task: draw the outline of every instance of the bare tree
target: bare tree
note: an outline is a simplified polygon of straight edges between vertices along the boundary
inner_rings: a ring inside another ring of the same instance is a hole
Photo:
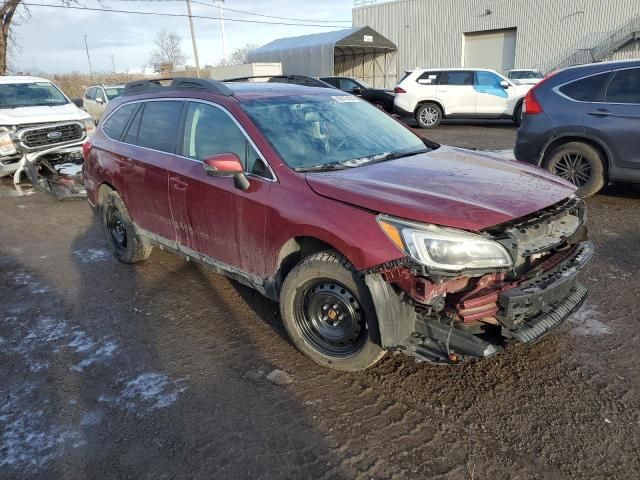
[[[22,0],[3,0],[2,4],[0,7],[0,25],[1,29],[0,42],[0,75],[7,75],[7,62],[8,50],[11,38],[11,30],[12,22],[15,24],[16,12]]]
[[[156,48],[151,52],[150,59],[150,63],[156,71],[165,68],[175,69],[176,66],[184,64],[186,60],[186,57],[180,46],[181,38],[174,32],[170,32],[165,29],[158,32],[154,41]]]
[[[248,63],[248,55],[258,47],[258,45],[249,43],[242,47],[235,50],[231,54],[226,60],[224,58],[218,65],[236,65]]]

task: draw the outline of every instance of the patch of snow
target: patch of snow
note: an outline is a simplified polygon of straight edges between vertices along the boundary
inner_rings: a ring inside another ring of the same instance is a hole
[[[72,428],[60,425],[50,424],[42,410],[33,411],[27,410],[18,412],[4,421],[3,431],[0,437],[0,467],[10,466],[15,467],[26,467],[31,466],[35,470],[51,460],[62,456],[64,449],[68,446],[75,448],[85,444],[79,432]]]
[[[14,275],[14,282],[16,286],[21,287],[28,287],[29,291],[33,294],[39,294],[49,292],[50,290],[47,286],[42,283],[38,281],[34,280],[32,275],[28,273],[23,272],[19,272]]]
[[[102,420],[104,416],[104,412],[99,409],[94,409],[84,414],[80,422],[80,425],[85,426],[91,426],[99,424]]]
[[[99,397],[99,401],[112,403],[121,408],[140,414],[161,408],[165,408],[176,402],[180,394],[184,392],[187,388],[184,384],[184,379],[172,380],[166,375],[162,373],[148,372],[139,375],[135,378],[126,382],[117,396],[113,396],[103,395]]]
[[[61,164],[55,165],[54,167],[61,175],[76,176],[81,173],[83,166],[82,164],[77,164],[69,162]]]
[[[96,350],[89,356],[70,368],[70,370],[78,372],[82,372],[85,368],[97,362],[104,361],[112,357],[117,350],[118,350],[118,346],[117,342],[113,340],[105,341],[101,347]]]
[[[598,336],[610,334],[612,333],[610,327],[598,319],[601,315],[595,308],[588,303],[585,303],[579,310],[569,317],[569,321],[574,325],[573,331],[576,335],[585,336]]]
[[[73,251],[74,255],[78,257],[81,263],[89,263],[96,262],[105,261],[112,257],[110,252],[104,249],[88,248],[87,249],[77,250]]]

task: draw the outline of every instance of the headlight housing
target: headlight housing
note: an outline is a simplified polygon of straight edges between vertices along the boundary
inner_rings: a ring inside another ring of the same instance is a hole
[[[0,155],[4,156],[11,155],[18,153],[14,143],[9,131],[5,131],[0,133]]]
[[[442,227],[403,220],[385,215],[378,215],[377,220],[382,229],[395,245],[415,260],[431,269],[449,271],[458,271],[479,269],[508,268],[513,265],[512,259],[506,248],[499,243],[483,236],[456,229]]]

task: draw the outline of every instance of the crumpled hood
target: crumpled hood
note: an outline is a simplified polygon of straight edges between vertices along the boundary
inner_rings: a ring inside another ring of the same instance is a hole
[[[53,123],[69,121],[82,120],[89,118],[89,115],[72,103],[56,106],[38,106],[11,108],[0,108],[0,126],[7,126],[44,123]]]
[[[417,221],[470,230],[479,230],[532,213],[565,199],[576,190],[575,186],[541,169],[513,160],[506,160],[488,153],[443,146],[431,152],[381,163],[331,172],[306,173],[306,179],[311,188],[319,195],[377,212]]]

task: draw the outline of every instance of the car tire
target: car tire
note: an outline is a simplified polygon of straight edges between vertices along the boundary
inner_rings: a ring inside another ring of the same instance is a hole
[[[147,241],[138,235],[137,229],[126,208],[121,198],[117,192],[112,190],[107,195],[100,207],[103,230],[110,247],[115,257],[120,261],[124,263],[136,263],[148,258],[151,253],[152,248]]]
[[[338,370],[351,372],[363,370],[377,363],[387,353],[374,340],[378,335],[377,317],[370,293],[362,278],[345,258],[333,251],[324,251],[309,256],[302,261],[287,275],[282,288],[280,298],[281,314],[286,331],[293,343],[301,352],[320,365]]]
[[[514,111],[513,120],[515,124],[519,127],[521,125],[523,118],[523,102],[520,102],[516,107]]]
[[[443,116],[443,112],[438,104],[428,102],[430,103],[425,103],[419,106],[415,114],[415,118],[417,123],[420,128],[427,129],[434,128],[438,126],[442,120]]]
[[[373,100],[371,103],[377,108],[385,112],[390,113],[391,109],[387,102],[386,102],[382,100]]]
[[[605,184],[604,161],[601,153],[596,149],[590,145],[580,142],[569,142],[557,147],[548,155],[548,159],[545,163],[546,169],[555,174],[569,181],[578,187],[577,195],[581,197],[586,197],[596,194]]]

